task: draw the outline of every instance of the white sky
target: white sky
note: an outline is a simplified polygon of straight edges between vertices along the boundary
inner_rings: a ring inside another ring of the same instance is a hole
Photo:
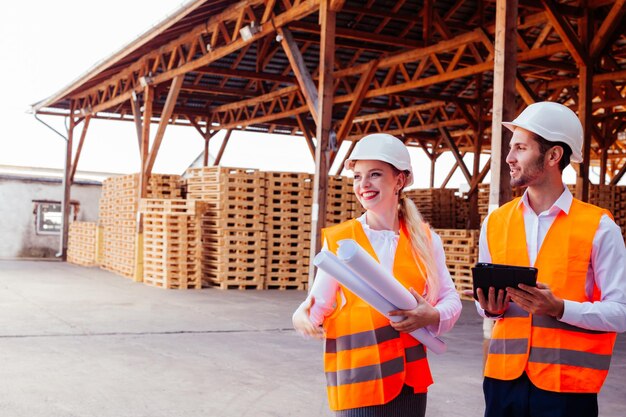
[[[52,1],[8,1],[0,14],[0,49],[3,55],[0,71],[3,87],[0,96],[0,164],[53,168],[64,168],[65,141],[25,112],[30,105],[55,93],[83,74],[96,63],[112,54],[181,6],[182,1],[150,0],[110,0],[106,2],[95,2],[72,0]],[[266,170],[313,172],[314,164],[304,140],[299,137],[293,137],[233,132],[222,161],[222,165],[255,168]],[[78,166],[79,170],[125,173],[137,172],[139,168],[139,155],[135,130],[133,123],[93,120],[89,128]],[[181,174],[203,150],[203,140],[194,128],[168,126],[153,172]],[[421,150],[411,149],[416,181],[414,187],[429,187],[430,163]],[[441,184],[454,162],[452,155],[444,155],[438,159],[435,185]],[[41,116],[46,122],[64,133],[64,117]],[[219,134],[210,141],[210,154],[217,154],[223,134]],[[465,180],[458,169],[448,186],[456,187]],[[472,156],[468,155],[465,162],[471,170]]]

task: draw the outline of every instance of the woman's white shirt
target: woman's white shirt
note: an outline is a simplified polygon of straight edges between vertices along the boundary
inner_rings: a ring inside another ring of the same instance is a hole
[[[440,312],[440,321],[439,326],[432,325],[425,327],[435,336],[443,334],[449,331],[459,318],[462,307],[459,296],[455,288],[446,265],[445,256],[441,239],[435,232],[431,230],[433,257],[436,263],[437,278],[439,282],[439,292],[435,308]],[[325,317],[332,313],[337,301],[342,305],[346,300],[336,300],[337,293],[340,287],[338,283],[333,277],[318,268],[309,296],[315,297],[315,302],[310,311],[310,319],[316,325],[321,325]],[[392,271],[399,237],[394,231],[386,230],[373,230],[366,223],[365,213],[357,219],[363,227],[364,231],[382,266],[389,271]],[[326,241],[323,246],[327,248]]]

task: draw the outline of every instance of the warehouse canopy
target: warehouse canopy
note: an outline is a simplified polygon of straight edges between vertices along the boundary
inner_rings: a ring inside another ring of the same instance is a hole
[[[56,94],[32,106],[36,114],[61,115],[69,118],[67,182],[71,184],[90,119],[100,118],[135,121],[142,161],[141,174],[144,188],[169,123],[194,127],[205,139],[205,151],[212,136],[219,130],[228,131],[214,162],[218,164],[233,129],[303,136],[316,162],[315,189],[325,190],[324,178],[343,143],[349,144],[348,155],[360,138],[369,133],[386,132],[402,138],[408,146],[421,147],[434,165],[441,153],[451,151],[457,161],[447,179],[459,168],[469,184],[472,196],[490,169],[502,196],[506,174],[502,154],[508,144],[499,121],[514,117],[525,105],[542,100],[558,101],[577,111],[585,129],[584,162],[577,168],[583,200],[587,198],[589,165],[600,166],[600,179],[618,183],[626,169],[626,0],[259,0],[197,0],[186,3],[176,12]],[[478,159],[469,168],[462,157],[467,153],[491,153],[494,159],[481,169]],[[76,155],[71,155],[74,126],[84,123]],[[324,208],[325,192],[313,197]],[[158,126],[150,146],[150,124]]]
[[[57,114],[133,120],[133,104],[137,113],[146,100],[146,85],[153,88],[152,120],[166,119],[171,123],[192,126],[200,130],[238,129],[304,135],[313,149],[316,89],[320,56],[319,0],[247,0],[234,3],[228,0],[190,1],[164,21],[54,95],[33,106],[38,114]],[[496,1],[336,0],[330,3],[337,10],[332,123],[338,145],[345,140],[353,141],[368,133],[382,131],[405,137],[408,145],[423,146],[432,158],[447,150],[462,152],[489,149]],[[556,100],[578,110],[580,66],[587,65],[593,70],[592,160],[607,159],[609,175],[617,172],[626,158],[626,141],[619,134],[626,129],[626,26],[624,1],[588,1],[585,8],[578,2],[519,1],[517,36],[517,91],[520,97],[517,107],[538,100]],[[586,23],[588,33],[581,38]]]

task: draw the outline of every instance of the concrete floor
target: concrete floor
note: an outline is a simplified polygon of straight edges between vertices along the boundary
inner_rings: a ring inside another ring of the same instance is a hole
[[[112,417],[209,416],[213,417],[246,416],[300,417],[329,416],[321,364],[322,347],[320,342],[301,338],[291,329],[290,315],[306,294],[295,291],[166,291],[133,282],[97,268],[85,268],[57,262],[0,261],[0,415],[14,417],[65,417],[69,416]],[[481,416],[483,411],[481,367],[482,355],[481,323],[471,303],[464,303],[464,314],[454,330],[446,338],[450,350],[444,356],[429,355],[435,380],[428,397],[428,416],[466,417]],[[600,416],[622,417],[626,409],[624,377],[626,370],[626,337],[620,335],[609,376],[600,395]]]

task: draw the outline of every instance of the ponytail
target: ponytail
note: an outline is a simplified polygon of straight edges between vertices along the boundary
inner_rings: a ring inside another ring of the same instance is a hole
[[[428,224],[424,221],[422,216],[413,201],[405,196],[401,196],[399,203],[399,216],[401,221],[403,221],[409,235],[412,252],[418,268],[422,269],[422,265],[426,270],[421,271],[426,278],[425,298],[431,305],[435,305],[438,299],[439,287],[439,283],[437,277],[437,270],[435,260],[432,253],[432,248],[431,239],[428,232]]]

